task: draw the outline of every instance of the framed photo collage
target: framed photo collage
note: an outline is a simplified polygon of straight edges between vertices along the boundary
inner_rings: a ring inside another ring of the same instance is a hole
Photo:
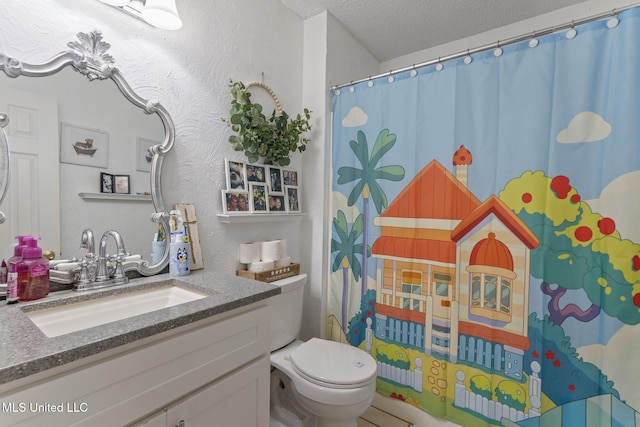
[[[222,201],[224,214],[270,213],[300,213],[300,192],[298,171],[285,167],[244,163],[240,161],[225,159],[225,166],[226,190],[222,190]]]

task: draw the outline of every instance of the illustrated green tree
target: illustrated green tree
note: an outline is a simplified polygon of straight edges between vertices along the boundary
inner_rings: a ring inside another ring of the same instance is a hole
[[[356,256],[363,253],[370,253],[370,249],[365,247],[363,243],[356,243],[363,233],[363,218],[362,214],[357,216],[349,231],[349,225],[347,222],[346,216],[342,210],[338,210],[337,217],[333,218],[333,226],[337,239],[332,239],[331,244],[331,253],[337,252],[331,267],[332,272],[335,272],[342,267],[343,280],[342,301],[342,328],[346,334],[349,326],[347,316],[349,280],[348,274],[350,266],[356,283],[362,274],[360,262]]]
[[[520,217],[540,241],[540,245],[531,252],[531,275],[542,280],[541,290],[551,297],[548,307],[551,321],[559,325],[570,316],[585,323],[600,315],[601,310],[627,324],[640,323],[640,245],[622,238],[616,229],[614,220],[593,212],[588,204],[582,200],[577,190],[569,184],[569,180],[566,176],[546,177],[542,171],[533,172],[527,171],[518,178],[510,180],[498,196]],[[573,303],[563,304],[561,299],[570,290],[584,290],[592,305],[585,309]]]
[[[358,131],[356,140],[350,140],[350,146],[362,168],[347,166],[340,167],[337,172],[339,176],[337,184],[356,183],[348,198],[348,205],[353,206],[361,195],[363,199],[364,228],[363,233],[363,279],[361,283],[361,295],[364,296],[367,290],[367,255],[364,251],[368,246],[368,223],[369,199],[372,199],[379,215],[388,205],[388,200],[378,180],[398,181],[402,180],[405,174],[404,167],[397,165],[377,166],[381,159],[396,144],[396,135],[390,134],[388,129],[383,129],[378,135],[370,155],[366,136],[363,131]]]

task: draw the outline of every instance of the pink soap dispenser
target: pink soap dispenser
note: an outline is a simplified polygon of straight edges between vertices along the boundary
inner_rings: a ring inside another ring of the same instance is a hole
[[[50,290],[49,273],[49,261],[42,257],[42,249],[36,245],[39,238],[29,238],[25,239],[27,246],[22,253],[22,261],[18,263],[18,301],[29,301],[39,299],[48,295]],[[22,269],[20,264],[26,265],[26,273],[29,281],[22,281],[20,275]]]
[[[22,254],[23,250],[27,247],[26,243],[26,239],[32,238],[30,235],[19,235],[15,237],[18,241],[18,245],[14,247],[14,255],[8,259],[8,272],[12,272],[17,263],[22,259]]]

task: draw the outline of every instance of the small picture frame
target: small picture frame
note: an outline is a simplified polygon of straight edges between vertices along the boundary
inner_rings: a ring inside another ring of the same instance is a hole
[[[138,137],[136,143],[136,170],[143,172],[151,172],[151,164],[153,159],[153,155],[150,151],[150,148],[156,145],[160,145],[159,142],[140,137]]]
[[[100,192],[103,193],[113,193],[114,191],[114,177],[113,175],[102,172],[100,174]]]
[[[251,212],[258,213],[264,213],[268,212],[267,197],[266,184],[256,183],[251,182],[249,187],[250,189],[250,208]]]
[[[238,214],[247,213],[250,211],[249,192],[241,192],[230,190],[222,190],[222,198],[223,210],[224,214]]]
[[[254,182],[261,183],[266,183],[266,167],[263,165],[257,165],[247,164],[246,166],[247,182],[250,184]]]
[[[60,162],[86,166],[104,168],[108,168],[108,156],[109,134],[103,131],[79,126],[66,123],[61,123],[60,156]]]
[[[285,186],[298,186],[298,172],[294,170],[288,169],[283,169],[282,174],[283,172],[283,182]]]
[[[227,189],[234,192],[242,191],[247,192],[248,190],[246,176],[246,168],[244,163],[242,162],[225,159],[225,169]]]
[[[291,212],[300,213],[300,192],[299,187],[295,186],[285,186],[286,208],[287,212]]]
[[[113,175],[113,183],[114,193],[121,194],[130,194],[130,175]]]
[[[284,195],[279,195],[269,194],[268,201],[268,208],[269,212],[286,212],[285,197]]]
[[[269,194],[284,195],[283,191],[282,176],[282,169],[278,167],[269,166]]]

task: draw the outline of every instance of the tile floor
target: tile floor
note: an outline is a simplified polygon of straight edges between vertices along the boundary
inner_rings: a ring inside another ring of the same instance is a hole
[[[375,407],[371,406],[358,420],[358,427],[412,427],[412,424],[406,421],[396,417]]]

